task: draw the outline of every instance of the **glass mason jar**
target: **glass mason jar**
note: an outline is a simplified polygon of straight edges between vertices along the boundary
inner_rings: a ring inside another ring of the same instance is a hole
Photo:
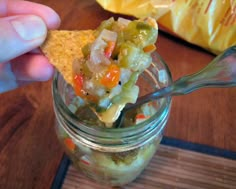
[[[155,153],[163,136],[163,131],[169,116],[171,104],[171,97],[163,98],[147,103],[137,110],[132,110],[125,114],[124,127],[116,128],[109,128],[101,127],[101,123],[90,109],[86,109],[82,111],[76,112],[76,105],[81,99],[75,95],[73,89],[67,84],[59,73],[56,73],[53,82],[53,91],[54,109],[56,117],[56,131],[59,141],[63,146],[67,155],[69,156],[74,166],[91,178],[101,183],[113,186],[120,186],[131,182],[138,177],[148,164]],[[167,86],[172,82],[170,73],[168,68],[160,56],[156,53],[153,54],[153,62],[150,67],[141,74],[138,81],[141,96],[151,92],[156,89]],[[149,118],[132,122],[140,110],[148,111],[153,113]]]

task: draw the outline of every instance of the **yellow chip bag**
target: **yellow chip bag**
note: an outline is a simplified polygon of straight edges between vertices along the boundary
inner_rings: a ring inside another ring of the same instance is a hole
[[[105,9],[117,13],[131,15],[139,18],[142,17],[151,16],[156,19],[161,29],[177,36],[193,44],[197,45],[214,53],[218,54],[231,46],[236,44],[236,0],[163,0],[96,0]]]
[[[94,39],[93,31],[92,30],[76,31],[54,30],[48,32],[47,38],[45,42],[41,47],[41,48],[43,52],[49,60],[57,69],[63,76],[66,81],[73,86],[73,75],[72,64],[75,60],[83,58],[83,55],[81,50],[83,46],[84,46],[88,43],[92,42]]]

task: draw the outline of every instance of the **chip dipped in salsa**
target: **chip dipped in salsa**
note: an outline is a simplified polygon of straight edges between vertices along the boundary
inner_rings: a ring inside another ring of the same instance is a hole
[[[50,61],[58,70],[62,74],[64,78],[74,89],[76,95],[82,99],[85,105],[90,107],[100,120],[105,123],[109,127],[119,116],[122,110],[127,103],[135,103],[139,94],[139,88],[136,83],[140,75],[152,62],[151,53],[156,49],[155,45],[158,34],[158,28],[155,20],[151,18],[147,18],[133,21],[122,18],[115,19],[111,18],[102,22],[96,30],[72,31],[49,31],[47,39],[41,48]]]

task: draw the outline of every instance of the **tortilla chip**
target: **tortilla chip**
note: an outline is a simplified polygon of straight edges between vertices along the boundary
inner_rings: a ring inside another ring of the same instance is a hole
[[[46,57],[49,59],[50,63],[54,65],[57,69],[63,76],[67,83],[71,84],[73,87],[73,75],[72,64],[75,60],[83,58],[83,55],[81,50],[83,46],[94,41],[94,39],[93,30],[73,31],[53,30],[48,32],[48,35],[46,40],[42,46],[41,47],[42,50]]]

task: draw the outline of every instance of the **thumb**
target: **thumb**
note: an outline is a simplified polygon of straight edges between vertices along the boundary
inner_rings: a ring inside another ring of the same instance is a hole
[[[22,15],[18,16],[12,16],[0,19],[0,62],[5,62],[10,60],[34,49],[40,45],[42,44],[46,37],[47,32],[47,28],[45,23],[44,22],[40,17],[32,15]]]

